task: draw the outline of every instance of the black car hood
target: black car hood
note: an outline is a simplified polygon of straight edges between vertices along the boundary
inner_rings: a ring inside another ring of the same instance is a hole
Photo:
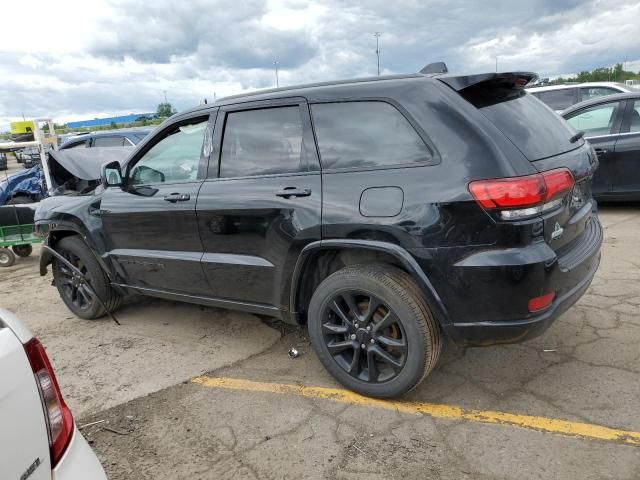
[[[50,162],[56,162],[62,167],[74,176],[82,180],[98,180],[100,177],[101,166],[107,162],[118,161],[122,166],[135,147],[98,147],[96,148],[84,148],[68,149],[49,152]],[[55,165],[51,165],[52,171]]]

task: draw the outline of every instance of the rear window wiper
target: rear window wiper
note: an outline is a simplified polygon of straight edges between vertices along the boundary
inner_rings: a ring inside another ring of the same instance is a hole
[[[577,133],[569,139],[570,143],[574,143],[576,142],[584,136],[585,132],[584,131],[580,131]]]

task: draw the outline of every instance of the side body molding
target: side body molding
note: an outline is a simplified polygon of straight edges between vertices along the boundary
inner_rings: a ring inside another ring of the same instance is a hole
[[[416,282],[423,292],[428,305],[436,319],[448,334],[452,329],[451,322],[444,304],[426,274],[412,255],[406,249],[394,244],[380,241],[353,239],[329,239],[310,243],[303,249],[296,263],[292,278],[292,286],[290,296],[290,308],[294,318],[297,318],[297,310],[296,306],[299,286],[301,282],[301,277],[308,266],[308,261],[312,254],[319,250],[328,249],[338,250],[343,249],[362,249],[386,253],[395,257]]]

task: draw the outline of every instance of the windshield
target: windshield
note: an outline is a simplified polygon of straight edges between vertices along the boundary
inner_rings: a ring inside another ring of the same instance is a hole
[[[482,107],[480,111],[501,130],[520,151],[531,161],[554,156],[576,148],[582,145],[585,141],[581,139],[571,144],[570,139],[577,133],[563,119],[531,94],[522,92],[522,94],[501,102]]]

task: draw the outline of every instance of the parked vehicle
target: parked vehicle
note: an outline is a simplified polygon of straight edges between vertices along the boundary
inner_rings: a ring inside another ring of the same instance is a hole
[[[37,165],[39,165],[40,161],[40,150],[36,147],[28,147],[20,151],[20,157],[21,161],[20,161],[25,169],[30,169]]]
[[[577,130],[584,132],[584,136],[595,148],[600,164],[593,181],[593,195],[600,200],[626,200],[636,201],[640,200],[640,90],[633,93],[621,94],[598,98],[572,106],[563,112],[562,116]]]
[[[124,130],[116,131],[94,132],[70,137],[61,144],[60,149],[77,148],[82,148],[134,146],[138,144],[152,130],[148,129],[137,129],[135,130]]]
[[[54,281],[65,304],[80,318],[93,319],[106,314],[100,299],[113,311],[127,292],[272,315],[287,322],[307,324],[313,346],[324,366],[346,387],[374,397],[395,397],[415,387],[436,365],[445,335],[462,345],[485,345],[524,341],[541,333],[586,291],[599,265],[602,232],[591,196],[591,180],[598,163],[593,149],[563,120],[522,88],[535,75],[523,72],[467,76],[411,75],[327,83],[264,91],[227,98],[174,116],[138,146],[122,167],[116,162],[103,166],[102,185],[86,195],[46,198],[36,211],[36,227],[51,248],[83,270],[92,290],[66,264],[45,251],[41,258],[41,275],[51,263]]]
[[[26,326],[8,311],[0,309],[0,409],[0,465],[3,479],[106,480],[106,476],[96,456],[74,423],[73,417],[63,398],[51,364],[43,346],[31,333]]]
[[[587,82],[561,85],[552,85],[540,87],[532,87],[527,89],[527,91],[559,113],[572,105],[588,100],[614,94],[621,93],[633,92],[634,88],[621,83],[613,82]]]
[[[7,158],[6,153],[2,152],[0,152],[0,171],[4,171],[8,169]]]
[[[12,175],[5,179],[0,181],[0,206],[14,204],[35,203],[46,197],[49,191],[52,190],[59,194],[67,194],[71,191],[79,193],[90,186],[94,187],[99,183],[101,163],[109,160],[124,159],[131,151],[133,147],[112,148],[95,147],[90,150],[82,149],[64,149],[56,151],[49,150],[49,166],[53,184],[50,188],[45,185],[45,176],[39,162],[28,170]]]

